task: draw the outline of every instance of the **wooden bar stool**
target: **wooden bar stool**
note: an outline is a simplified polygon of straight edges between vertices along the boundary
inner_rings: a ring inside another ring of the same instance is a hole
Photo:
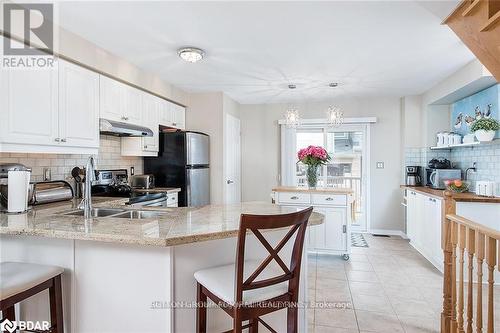
[[[202,305],[197,307],[197,333],[206,332],[207,325],[207,314],[206,310],[207,298],[211,299],[233,318],[233,330],[227,331],[237,333],[248,327],[250,333],[257,333],[259,322],[272,332],[277,332],[259,317],[287,307],[287,333],[298,333],[298,309],[295,305],[298,299],[300,271],[303,247],[307,223],[312,211],[311,207],[296,213],[277,215],[242,215],[239,229],[236,260],[235,264],[206,269],[195,272],[194,276],[197,281],[197,302]],[[266,249],[270,253],[264,261],[245,261],[245,243],[247,235],[247,229],[251,231]],[[288,227],[289,231],[274,249],[259,230],[268,230]],[[280,250],[285,246],[296,232],[292,251],[290,268],[285,264],[279,255]],[[274,259],[275,265],[269,265]],[[242,324],[248,320],[249,324]],[[247,275],[246,271],[253,272]]]
[[[0,311],[2,311],[2,321],[6,319],[11,321],[15,321],[14,305],[46,289],[49,289],[50,313],[51,328],[46,332],[57,333],[64,333],[63,320],[62,291],[61,284],[61,275],[63,271],[61,267],[27,263],[13,262],[2,262],[0,265]]]

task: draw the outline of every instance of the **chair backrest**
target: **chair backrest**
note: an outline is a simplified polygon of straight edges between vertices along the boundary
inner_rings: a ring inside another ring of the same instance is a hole
[[[242,214],[241,217],[237,248],[236,263],[236,295],[235,300],[239,305],[242,301],[243,291],[248,290],[262,288],[288,281],[288,288],[294,297],[293,301],[297,301],[299,280],[303,246],[307,224],[313,208],[312,207],[293,213],[277,215],[258,215]],[[248,229],[252,232],[269,253],[269,254],[253,273],[248,278],[244,279],[245,245]],[[276,247],[273,248],[259,230],[281,229],[279,228],[289,229],[285,236],[280,240]],[[268,278],[255,281],[256,279],[266,268],[273,260],[282,268],[283,274]],[[287,244],[294,234],[296,234],[292,250],[290,267],[287,266],[279,255],[280,250]]]

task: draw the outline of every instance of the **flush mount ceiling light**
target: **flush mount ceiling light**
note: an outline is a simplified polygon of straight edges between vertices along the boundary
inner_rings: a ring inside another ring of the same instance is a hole
[[[202,49],[194,47],[185,47],[178,49],[177,53],[178,53],[179,57],[185,61],[192,63],[196,63],[204,58],[205,53]]]
[[[287,128],[295,128],[299,126],[300,124],[300,117],[298,109],[291,105],[287,108],[285,115],[285,123]],[[297,88],[295,84],[289,84],[288,87],[289,90],[293,90]]]
[[[327,119],[328,125],[334,127],[338,127],[343,124],[344,120],[344,116],[343,113],[339,107],[335,106],[332,101],[332,104],[328,107],[327,112]],[[333,82],[328,85],[330,88],[334,88],[338,87],[338,83],[334,82]]]

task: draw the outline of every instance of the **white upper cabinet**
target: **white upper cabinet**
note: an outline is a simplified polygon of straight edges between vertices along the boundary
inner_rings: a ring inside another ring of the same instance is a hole
[[[100,75],[100,118],[104,118],[109,120],[120,121],[125,121],[124,103],[122,99],[123,93],[121,88],[121,84],[117,81],[102,75]]]
[[[172,109],[171,107],[171,103],[165,100],[160,99],[159,102],[159,115],[160,125],[168,127],[173,127],[173,122],[174,122]]]
[[[159,112],[161,104],[161,99],[149,94],[143,93],[141,97],[141,109],[142,113],[141,117],[143,126],[150,128],[153,132],[153,137],[134,137],[128,138],[126,137],[122,138],[121,153],[124,156],[157,156],[159,149]]]
[[[90,147],[99,148],[99,75],[82,67],[64,61],[60,61],[59,66],[59,137],[61,144],[79,147]]]
[[[140,90],[127,85],[103,75],[100,75],[100,117],[111,120],[122,122],[126,122],[138,125],[142,125],[141,121],[142,113],[141,107],[142,101],[142,95],[146,94]]]
[[[163,99],[160,106],[160,125],[168,127],[177,128],[183,130],[185,129],[185,107],[170,102]]]
[[[44,69],[34,70],[16,70],[0,70],[0,101],[1,105],[0,120],[0,151],[18,151],[13,144],[53,145],[58,136],[58,79],[57,70]]]
[[[99,131],[98,126],[99,106],[98,75],[80,67],[59,59],[54,69],[24,70],[2,70],[1,75],[1,93],[2,112],[0,112],[0,152],[6,152],[76,153],[97,153],[99,145]]]
[[[185,108],[182,106],[175,104],[171,103],[172,111],[172,116],[173,120],[172,127],[174,127],[183,130],[185,129]]]

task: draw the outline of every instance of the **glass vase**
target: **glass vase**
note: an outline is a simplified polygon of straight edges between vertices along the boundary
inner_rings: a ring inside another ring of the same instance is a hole
[[[307,184],[308,184],[309,189],[315,189],[317,185],[318,179],[318,172],[319,166],[317,165],[308,165],[306,169]]]

